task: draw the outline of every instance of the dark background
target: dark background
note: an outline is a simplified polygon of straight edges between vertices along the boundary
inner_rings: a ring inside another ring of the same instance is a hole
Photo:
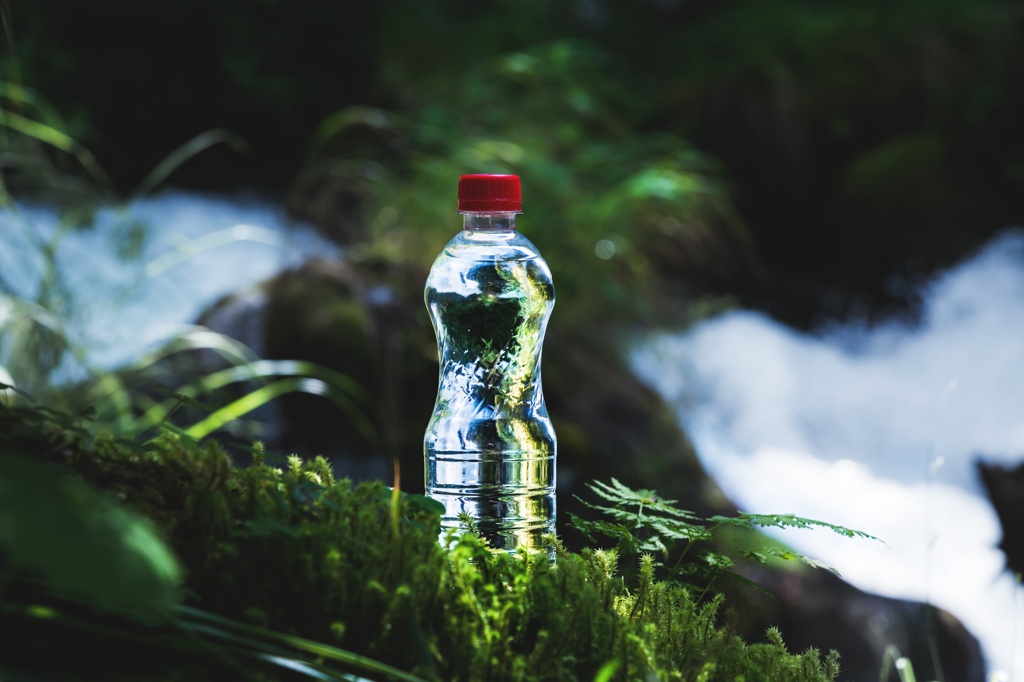
[[[415,123],[418,134],[381,152],[360,142],[348,144],[415,184],[417,167],[410,159],[457,149],[459,131],[486,128],[491,120],[468,110],[464,77],[491,60],[563,41],[600,55],[601,66],[590,76],[569,72],[564,91],[602,105],[617,122],[596,133],[583,127],[543,151],[555,158],[667,135],[687,142],[713,162],[748,237],[751,257],[740,267],[680,274],[693,294],[725,294],[802,328],[830,319],[868,318],[912,311],[914,289],[934,268],[954,262],[1000,228],[1022,222],[1024,182],[1024,27],[1020,3],[991,0],[917,0],[819,3],[808,0],[702,0],[472,2],[467,0],[366,2],[251,0],[173,0],[165,2],[31,0],[7,4],[13,47],[4,59],[6,76],[38,91],[59,114],[66,130],[90,149],[121,191],[127,191],[173,148],[207,129],[228,128],[246,140],[246,152],[217,146],[180,167],[170,180],[177,186],[222,192],[249,186],[290,200],[293,211],[329,226],[366,199],[365,193],[322,189],[296,193],[296,179],[311,168],[311,137],[327,116],[350,105],[371,105]],[[534,90],[487,104],[518,112],[551,130],[567,120],[556,107],[545,111]],[[326,211],[308,210],[325,191],[345,196]],[[592,201],[604,188],[593,182],[579,202]],[[428,139],[431,129],[449,137],[443,145]],[[18,170],[8,165],[8,178],[17,188]],[[502,133],[515,140],[516,127],[503,124]],[[617,163],[608,154],[596,163]]]

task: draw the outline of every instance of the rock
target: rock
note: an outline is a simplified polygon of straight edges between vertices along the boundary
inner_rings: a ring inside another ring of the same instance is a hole
[[[1017,574],[1024,574],[1024,463],[1014,467],[1008,467],[977,461],[979,474],[1003,528],[1003,537],[999,545],[1006,557],[1006,568]]]
[[[283,272],[260,287],[262,307],[252,307],[253,294],[226,298],[202,315],[200,323],[263,351],[263,358],[306,360],[341,373],[358,387],[350,395],[357,411],[366,418],[365,425],[321,396],[298,393],[286,395],[274,401],[274,415],[264,438],[270,451],[308,456],[323,454],[337,461],[340,471],[354,479],[376,478],[391,479],[392,461],[397,458],[404,472],[403,489],[423,489],[414,472],[413,455],[420,459],[422,431],[408,425],[425,423],[433,404],[437,367],[429,319],[407,303],[413,281],[420,289],[427,273],[372,261],[356,264],[313,260],[299,268]]]
[[[885,653],[890,647],[911,661],[918,680],[946,679],[967,682],[985,682],[985,661],[979,643],[955,616],[932,605],[883,597],[863,592],[826,570],[800,569],[782,571],[746,566],[741,572],[773,595],[769,597],[747,589],[730,591],[727,605],[743,604],[739,621],[742,625],[740,633],[748,641],[759,641],[767,627],[778,626],[790,651],[801,651],[813,646],[823,652],[834,649],[841,653],[841,680],[877,682],[884,664],[888,666],[889,679],[899,679]]]
[[[289,212],[292,216],[316,226],[326,237],[337,243],[345,245],[356,243],[365,236],[362,222],[358,216],[358,208],[368,193],[365,188],[358,188],[351,178],[338,178],[329,173],[317,172],[323,169],[315,169],[302,173],[290,189],[287,204]]]

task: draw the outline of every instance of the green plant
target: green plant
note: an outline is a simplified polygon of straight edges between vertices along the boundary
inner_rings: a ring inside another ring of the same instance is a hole
[[[584,505],[611,519],[584,519],[571,514],[571,525],[593,543],[603,539],[615,541],[616,551],[631,564],[636,560],[649,561],[660,568],[666,578],[689,584],[699,584],[706,592],[719,579],[735,579],[755,585],[733,571],[734,559],[721,553],[713,542],[719,529],[792,528],[823,528],[847,537],[878,540],[867,533],[824,522],[788,514],[756,514],[739,512],[735,517],[717,515],[706,519],[676,506],[676,500],[665,499],[652,490],[633,490],[613,478],[609,483],[596,482],[588,485],[591,491],[607,504],[597,504],[582,500]],[[758,563],[766,563],[771,560],[795,560],[812,567],[836,571],[825,564],[780,545],[765,543],[755,549],[739,549],[740,556]]]
[[[897,647],[893,645],[889,645],[886,649],[882,662],[882,667],[879,678],[881,682],[888,682],[892,668],[895,668],[900,682],[916,682],[916,675],[915,675],[912,662],[901,654]]]
[[[645,321],[677,319],[686,308],[678,294],[696,279],[742,265],[748,245],[745,227],[733,209],[720,166],[675,134],[647,130],[644,108],[621,82],[639,79],[624,62],[594,44],[574,39],[563,39],[488,58],[460,74],[457,87],[430,94],[413,113],[400,114],[367,107],[346,108],[327,118],[313,136],[307,165],[294,186],[292,203],[301,209],[340,197],[359,197],[346,221],[359,226],[345,236],[355,243],[354,256],[427,265],[459,226],[453,200],[458,175],[470,172],[513,172],[523,177],[525,211],[520,227],[538,246],[556,274],[559,296],[573,301],[554,324],[582,325],[598,317],[608,321]]]
[[[198,135],[164,158],[131,192],[122,198],[90,151],[70,135],[63,120],[42,97],[10,77],[18,75],[13,56],[5,71],[9,79],[0,79],[0,145],[5,150],[0,181],[0,221],[5,227],[5,238],[22,263],[30,264],[11,276],[0,276],[0,379],[49,404],[79,411],[86,404],[102,419],[127,434],[154,427],[191,405],[200,407],[186,426],[194,436],[203,436],[254,411],[284,393],[303,392],[321,395],[337,404],[369,441],[379,438],[366,419],[359,403],[361,389],[346,377],[308,362],[259,361],[240,343],[198,327],[169,339],[164,346],[116,372],[91,365],[82,338],[83,313],[82,294],[73,290],[60,264],[68,258],[63,242],[70,231],[91,229],[93,214],[99,210],[112,211],[121,223],[114,229],[110,249],[118,249],[127,272],[123,289],[102,292],[115,302],[128,294],[142,279],[151,278],[194,253],[245,237],[230,229],[190,241],[146,264],[137,257],[148,228],[131,217],[130,205],[162,184],[179,166],[216,143],[228,143],[240,150],[242,141],[229,131],[215,130]],[[31,212],[12,196],[11,182],[20,195],[45,198],[62,206],[62,220],[52,233],[38,229]],[[228,385],[248,383],[248,391],[234,393],[219,410],[203,411],[196,398],[210,398]],[[210,364],[210,356],[220,357],[219,364]]]
[[[116,302],[137,284],[139,278],[149,276],[136,258],[146,237],[146,227],[131,217],[129,207],[135,200],[164,181],[177,166],[213,144],[236,141],[236,137],[224,131],[210,131],[192,139],[161,162],[130,196],[119,197],[89,152],[60,128],[62,124],[36,94],[0,79],[0,147],[5,148],[4,172],[0,173],[0,223],[4,228],[4,242],[18,265],[0,277],[0,331],[4,332],[0,353],[0,367],[14,384],[40,398],[57,399],[52,380],[57,372],[73,377],[101,373],[88,364],[82,342],[83,295],[73,290],[61,264],[73,258],[64,241],[72,231],[90,229],[97,210],[109,211],[117,223],[111,233],[110,249],[118,254],[128,270],[122,288],[101,293]],[[20,196],[54,202],[61,207],[61,219],[52,229],[37,224],[36,210],[29,210],[11,194],[10,183],[16,184]]]
[[[151,277],[175,258],[195,250],[195,244],[186,244],[147,267],[138,259],[148,228],[131,215],[131,205],[160,186],[183,164],[214,145],[227,144],[240,151],[245,143],[233,132],[221,129],[202,132],[168,154],[129,192],[121,193],[88,147],[78,140],[71,126],[43,96],[24,84],[6,4],[0,9],[5,53],[0,60],[0,223],[3,227],[5,246],[12,259],[0,277],[0,378],[52,405],[67,395],[67,382],[82,379],[103,382],[106,396],[123,411],[119,418],[126,419],[125,394],[115,395],[116,376],[90,365],[84,346],[82,324],[88,302],[81,292],[75,291],[61,265],[76,257],[66,248],[65,239],[76,230],[91,230],[98,211],[106,211],[115,222],[108,248],[120,257],[127,270],[118,289],[92,293],[117,302],[135,288],[141,278]],[[35,201],[58,207],[60,217],[52,227],[37,224]]]
[[[213,678],[227,673],[256,679],[280,664],[314,679],[355,673],[383,678],[530,680],[634,679],[648,674],[663,680],[833,680],[838,672],[837,655],[789,654],[777,632],[769,632],[763,643],[746,644],[719,622],[721,595],[699,601],[681,584],[656,578],[653,556],[640,557],[630,584],[620,575],[624,563],[615,550],[567,551],[553,539],[556,560],[492,552],[476,535],[449,534],[444,547],[438,541],[438,505],[425,497],[398,493],[378,483],[353,484],[336,478],[325,459],[278,458],[253,445],[253,465],[236,469],[218,445],[164,429],[147,441],[125,440],[90,428],[85,415],[69,415],[30,404],[0,404],[0,456],[59,461],[51,480],[67,477],[66,468],[110,497],[148,519],[182,564],[184,608],[166,600],[157,620],[133,625],[134,613],[105,611],[29,566],[5,548],[0,615],[18,639],[11,646],[25,655],[3,661],[5,672],[45,677],[59,662],[41,655],[38,646],[60,646],[80,657],[78,675],[102,675],[132,664],[108,653],[128,646],[146,654],[149,666],[133,669],[139,679]],[[64,541],[59,528],[33,536],[41,548]],[[0,512],[15,513],[8,500],[0,496]]]

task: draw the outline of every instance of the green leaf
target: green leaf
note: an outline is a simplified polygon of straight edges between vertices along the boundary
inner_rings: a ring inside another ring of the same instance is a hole
[[[404,497],[405,501],[411,506],[427,513],[442,515],[445,510],[444,505],[436,500],[424,495],[416,494],[406,494]]]
[[[770,558],[778,559],[786,561],[798,561],[806,565],[814,568],[827,570],[837,575],[840,575],[839,571],[833,567],[825,563],[783,547],[777,547],[769,546],[760,548],[756,550],[747,550],[741,551],[741,554],[761,564],[767,564]]]
[[[807,529],[814,528],[824,528],[846,537],[868,539],[883,542],[878,538],[865,532],[817,520],[797,516],[790,514],[756,514],[740,512],[737,517],[714,516],[708,520],[713,523],[740,527],[787,528]]]
[[[107,191],[114,186],[110,179],[91,152],[75,139],[51,125],[31,119],[9,110],[0,108],[0,125],[49,145],[74,157],[93,178],[100,189]]]
[[[613,659],[602,666],[595,675],[594,682],[610,682],[618,671],[621,666],[620,662],[616,659]]]
[[[7,449],[0,449],[3,472],[0,482],[0,553],[6,555],[9,568],[40,576],[48,590],[57,594],[80,597],[104,605],[148,611],[166,609],[176,602],[181,570],[175,557],[147,520],[130,512],[59,468]]]
[[[370,658],[329,645],[297,636],[259,628],[190,607],[181,606],[178,610],[185,618],[182,627],[187,631],[200,633],[206,636],[240,646],[265,659],[269,657],[290,655],[317,671],[338,673],[324,669],[321,663],[328,661],[340,663],[365,672],[404,682],[424,682],[421,678]]]
[[[724,555],[714,552],[706,552],[702,557],[702,559],[710,568],[723,570],[730,568],[735,564],[732,559]]]
[[[229,145],[237,152],[243,152],[246,146],[245,141],[237,134],[225,129],[214,129],[199,134],[170,153],[143,179],[132,193],[130,201],[146,195],[162,183],[181,165],[206,149],[216,144],[225,143]]]

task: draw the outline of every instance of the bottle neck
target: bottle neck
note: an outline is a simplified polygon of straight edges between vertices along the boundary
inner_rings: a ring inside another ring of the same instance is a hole
[[[499,231],[514,232],[516,229],[516,212],[463,212],[464,224],[464,230],[471,231],[490,231],[495,232]]]

